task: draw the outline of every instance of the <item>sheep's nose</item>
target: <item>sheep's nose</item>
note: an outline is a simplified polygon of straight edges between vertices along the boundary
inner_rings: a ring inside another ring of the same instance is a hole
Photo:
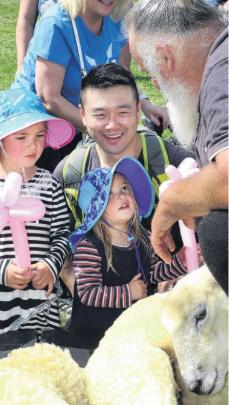
[[[190,390],[195,393],[199,395],[201,395],[203,393],[201,388],[202,384],[202,380],[196,380],[193,385],[193,387],[190,387]]]

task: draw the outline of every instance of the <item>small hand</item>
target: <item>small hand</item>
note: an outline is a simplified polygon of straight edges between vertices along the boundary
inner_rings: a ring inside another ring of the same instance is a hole
[[[130,292],[132,301],[135,301],[139,299],[145,298],[147,295],[147,286],[141,279],[141,275],[140,273],[135,276],[132,279],[129,283]]]
[[[38,262],[34,264],[31,267],[33,274],[32,280],[32,284],[35,289],[45,289],[47,286],[46,296],[48,297],[51,293],[53,290],[54,286],[54,282],[53,275],[49,267],[46,263],[42,262]]]
[[[19,290],[25,289],[28,285],[29,281],[30,283],[32,279],[32,273],[30,267],[23,269],[19,267],[14,263],[9,264],[9,265],[7,269],[6,278],[6,283],[8,287],[15,289],[21,289]]]

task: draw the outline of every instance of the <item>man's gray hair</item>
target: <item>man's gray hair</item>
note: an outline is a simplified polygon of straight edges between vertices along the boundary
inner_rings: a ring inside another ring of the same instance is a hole
[[[217,29],[223,25],[220,15],[216,7],[209,6],[204,0],[139,0],[129,12],[125,19],[125,27],[127,31],[132,30],[138,35],[142,36],[163,35],[170,35],[185,39],[199,31],[206,28]]]

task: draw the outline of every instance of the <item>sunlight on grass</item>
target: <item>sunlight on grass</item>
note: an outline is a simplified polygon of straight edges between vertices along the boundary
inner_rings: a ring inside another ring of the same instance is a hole
[[[14,78],[16,66],[15,34],[16,18],[18,10],[18,1],[12,0],[8,0],[4,1],[0,0],[0,36],[1,40],[0,53],[0,89],[4,89],[8,87]]]

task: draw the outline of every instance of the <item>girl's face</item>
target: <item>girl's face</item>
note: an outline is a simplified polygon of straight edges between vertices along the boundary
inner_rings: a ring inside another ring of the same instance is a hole
[[[5,162],[11,165],[13,170],[13,165],[17,170],[19,165],[25,168],[30,168],[34,166],[37,161],[40,157],[43,151],[45,142],[45,135],[47,130],[47,126],[45,122],[41,122],[30,126],[24,129],[18,131],[8,136],[2,140],[2,143],[4,151],[1,151],[1,160],[4,165],[4,161]]]
[[[125,178],[121,174],[116,173],[113,178],[112,189],[111,187],[110,198],[108,204],[103,217],[111,225],[125,225],[127,226],[130,220],[133,216],[136,210],[136,204],[134,196],[131,188],[129,184]]]

